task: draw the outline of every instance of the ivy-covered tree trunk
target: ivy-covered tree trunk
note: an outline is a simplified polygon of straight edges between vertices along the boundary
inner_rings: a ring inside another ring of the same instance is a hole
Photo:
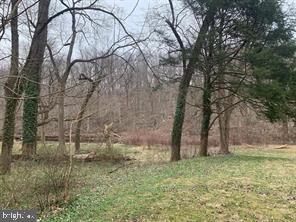
[[[18,6],[17,4],[18,0],[11,0],[11,7],[13,12],[11,22],[11,51],[12,53],[11,58],[11,62],[10,73],[8,78],[4,87],[5,99],[6,103],[5,108],[5,114],[3,128],[2,150],[1,153],[1,173],[4,174],[8,173],[10,171],[12,158],[12,151],[14,139],[15,125],[15,121],[16,109],[18,104],[18,100],[20,96],[19,79],[19,67],[18,63],[19,55],[19,47],[18,24]]]
[[[203,23],[201,27],[193,49],[190,57],[188,65],[183,70],[183,75],[180,82],[177,100],[176,107],[175,115],[173,124],[171,144],[171,161],[179,161],[181,158],[181,142],[183,126],[185,116],[186,100],[187,95],[189,86],[196,67],[199,60],[200,53],[203,45],[206,38],[207,32],[211,22],[214,18],[215,11],[209,10],[206,16],[203,21]]]
[[[210,25],[209,32],[207,36],[207,40],[205,44],[204,60],[205,64],[204,68],[202,69],[203,75],[203,84],[202,107],[202,116],[200,136],[200,141],[199,156],[208,156],[208,140],[211,122],[212,110],[212,100],[211,102],[212,97],[213,85],[211,81],[214,73],[214,51],[215,39],[214,41],[216,31],[215,26],[215,22],[216,21],[212,20]]]
[[[18,102],[17,99],[11,99],[6,99],[5,116],[4,120],[3,135],[2,147],[1,158],[1,174],[5,174],[9,172],[10,172],[11,163],[12,159],[12,150],[14,142],[15,121],[15,113]]]
[[[40,89],[39,85],[40,79],[40,75],[39,70],[33,70],[30,74],[28,81],[24,90],[25,97],[23,110],[23,136],[22,153],[23,157],[30,157],[36,154],[37,140],[37,132],[38,102],[38,98]]]
[[[194,70],[191,70],[190,72],[186,70],[180,83],[179,88],[177,101],[175,114],[174,119],[172,134],[171,155],[171,161],[177,161],[181,160],[181,141],[183,125],[184,120],[185,116],[186,100],[187,95],[189,86]]]
[[[24,74],[26,78],[26,82],[24,90],[25,102],[24,100],[23,123],[23,136],[22,153],[24,157],[29,157],[36,153],[37,137],[37,130],[38,108],[38,100],[40,88],[40,78],[46,44],[47,44],[47,27],[46,23],[48,19],[50,0],[44,0],[39,2],[38,17],[35,33],[34,33],[30,50],[26,63],[23,69]]]
[[[202,156],[207,156],[208,154],[208,141],[210,126],[211,117],[212,113],[211,104],[211,94],[212,94],[211,90],[211,85],[210,81],[211,81],[210,75],[208,72],[206,75],[205,73],[204,84],[203,94],[202,105],[202,120],[201,127],[200,140],[200,144],[199,155]]]

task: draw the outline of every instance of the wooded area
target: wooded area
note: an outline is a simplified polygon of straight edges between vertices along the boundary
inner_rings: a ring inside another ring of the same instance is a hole
[[[220,160],[224,168],[230,170],[244,161],[251,161],[246,165],[242,164],[238,169],[248,172],[253,167],[260,174],[260,166],[268,168],[264,160],[281,161],[288,166],[272,183],[277,184],[285,171],[291,178],[283,192],[287,192],[294,201],[286,201],[287,213],[279,212],[270,217],[264,209],[253,217],[250,213],[240,213],[239,209],[220,206],[225,214],[205,213],[189,214],[190,209],[185,207],[181,218],[165,208],[170,218],[160,212],[158,216],[147,219],[143,212],[135,206],[126,205],[131,209],[126,213],[118,212],[117,216],[99,214],[98,218],[93,215],[86,219],[78,215],[59,221],[152,221],[247,221],[270,221],[274,217],[278,221],[295,221],[295,196],[295,177],[296,109],[296,13],[295,2],[276,0],[166,0],[150,3],[142,0],[118,2],[120,1],[80,0],[1,0],[0,5],[0,70],[1,178],[0,191],[3,195],[0,208],[30,207],[38,209],[38,215],[49,221],[57,221],[56,214],[70,213],[64,205],[74,201],[75,194],[82,192],[81,183],[91,184],[96,183],[91,174],[103,177],[107,173],[111,184],[116,183],[113,174],[124,180],[124,170],[148,183],[158,177],[153,167],[159,168],[163,162],[178,171],[176,163],[182,159],[191,159],[181,163],[183,175],[197,163],[211,172],[206,180],[210,187],[215,177],[210,164],[213,160],[213,168]],[[184,177],[181,182],[169,177],[165,168],[161,168],[163,175],[175,189],[185,183],[203,187],[202,181],[189,181]],[[136,174],[137,167],[145,169],[146,165],[152,165],[153,176],[143,177]],[[216,177],[230,183],[237,180],[235,176],[225,180],[226,172]],[[246,173],[252,183],[260,183],[253,175]],[[155,202],[160,201],[162,191],[157,191]],[[195,171],[205,176],[197,165]],[[270,164],[274,167],[281,167],[276,162]],[[27,178],[23,184],[18,177]],[[102,177],[102,188],[106,181]],[[142,9],[146,3],[149,9]],[[21,201],[21,196],[29,196]],[[147,212],[153,209],[148,205]],[[126,181],[126,185],[135,186]],[[85,167],[90,167],[89,174]],[[111,196],[112,191],[106,188]]]

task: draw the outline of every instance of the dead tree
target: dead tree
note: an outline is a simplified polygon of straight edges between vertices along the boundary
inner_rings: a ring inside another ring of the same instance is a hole
[[[75,152],[76,154],[80,153],[80,145],[81,129],[82,123],[84,119],[84,115],[86,111],[88,104],[92,96],[96,90],[100,83],[103,77],[101,74],[102,72],[98,70],[97,64],[95,64],[95,80],[92,79],[83,74],[81,74],[79,80],[84,81],[88,81],[90,84],[83,102],[81,105],[80,110],[77,116],[76,121],[77,123],[75,133]]]

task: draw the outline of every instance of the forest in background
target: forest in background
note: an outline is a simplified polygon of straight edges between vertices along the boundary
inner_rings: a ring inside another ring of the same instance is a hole
[[[2,46],[11,39],[12,53],[19,54],[18,58],[11,57],[11,65],[14,59],[21,72],[24,63],[28,48],[32,39],[38,22],[46,23],[41,27],[46,35],[45,25],[50,22],[48,32],[48,40],[42,38],[44,50],[44,61],[42,66],[38,65],[38,85],[34,86],[38,91],[38,113],[34,114],[38,120],[34,126],[29,126],[34,119],[23,120],[22,99],[16,109],[15,137],[19,139],[24,138],[23,132],[34,131],[31,136],[28,132],[28,140],[58,140],[62,151],[69,134],[82,134],[83,142],[102,141],[104,127],[111,124],[117,141],[130,144],[164,145],[169,146],[171,142],[171,128],[175,115],[176,99],[180,90],[178,83],[183,80],[190,63],[190,53],[195,54],[194,41],[199,39],[200,33],[194,26],[201,27],[206,21],[207,10],[217,10],[212,24],[207,24],[208,36],[204,38],[205,43],[200,45],[201,57],[195,66],[199,66],[190,84],[187,99],[186,117],[184,129],[184,143],[188,145],[196,145],[200,143],[200,135],[202,131],[209,132],[211,146],[219,146],[219,136],[222,128],[227,128],[224,137],[232,145],[251,144],[293,143],[295,139],[295,129],[292,115],[282,112],[279,118],[273,119],[268,112],[278,112],[275,107],[280,107],[277,101],[272,101],[265,95],[247,95],[246,88],[260,80],[254,73],[260,69],[267,69],[260,74],[267,81],[276,81],[273,76],[264,76],[266,72],[273,72],[272,68],[258,67],[247,58],[241,59],[256,49],[261,50],[266,46],[267,50],[274,50],[275,44],[282,44],[282,48],[286,47],[287,53],[293,49],[293,8],[286,9],[288,5],[274,1],[270,7],[263,4],[257,5],[253,2],[239,3],[224,3],[189,1],[182,3],[175,3],[171,1],[155,6],[148,11],[139,33],[130,33],[124,23],[124,13],[114,6],[99,2],[75,2],[53,1],[45,19],[37,16],[38,8],[37,2],[2,2],[3,17],[8,23],[11,15],[9,8],[19,7],[18,11],[22,12],[20,16],[11,20],[11,34],[3,28]],[[6,76],[13,72],[12,68],[9,64],[9,48],[3,46],[3,50],[7,55],[2,58],[2,86]],[[1,88],[1,125],[5,117],[5,89]],[[209,105],[205,104],[204,96],[206,90],[210,90]],[[268,86],[278,97],[282,96],[272,86]],[[209,119],[208,126],[201,126],[204,119]],[[283,73],[294,67],[281,67]],[[241,7],[241,12],[231,14],[235,10]],[[21,24],[14,30],[13,22]],[[248,15],[248,11],[261,14]],[[29,128],[23,130],[25,121]],[[57,10],[60,6],[66,8],[61,11]],[[237,34],[232,34],[235,25]],[[205,106],[210,106],[209,111],[205,111]],[[259,20],[252,25],[252,19]],[[60,22],[67,20],[69,25]],[[213,114],[205,116],[204,112]],[[251,36],[249,32],[253,32],[255,36]],[[93,44],[99,46],[94,49]],[[283,57],[292,55],[278,55]],[[271,119],[273,124],[267,123]]]
[[[190,196],[195,198],[193,203],[204,206],[210,205],[205,211],[191,214],[191,204],[181,213],[199,221],[216,218],[233,221],[246,218],[258,221],[276,218],[280,221],[292,221],[296,217],[292,212],[295,205],[295,176],[296,108],[296,69],[295,6],[293,1],[269,0],[166,0],[150,3],[146,11],[141,9],[144,1],[139,0],[128,10],[122,1],[84,0],[0,0],[0,125],[1,157],[0,208],[26,207],[37,208],[40,216],[65,221],[94,221],[94,211],[107,220],[136,221],[149,217],[141,208],[154,212],[156,204],[164,203],[164,214],[151,215],[147,221],[181,221],[175,210],[167,206],[168,199],[174,199],[172,206],[178,208],[180,204],[191,202]],[[109,214],[101,213],[119,203],[120,195],[129,209],[126,213],[120,206]],[[242,195],[249,192],[248,207],[241,206]],[[273,201],[277,206],[269,217],[267,209]],[[82,216],[78,209],[81,203],[88,211]],[[85,197],[98,204],[105,203],[101,208],[96,208]],[[216,200],[217,194],[226,200],[227,205]],[[213,213],[210,206],[217,206],[221,211]],[[122,180],[127,193],[119,188]],[[222,194],[218,189],[217,182],[224,190]],[[279,191],[273,188],[285,184]],[[170,191],[180,191],[174,197]],[[259,212],[257,205],[266,207]],[[62,211],[61,218],[54,216]],[[262,204],[262,195],[266,198]]]

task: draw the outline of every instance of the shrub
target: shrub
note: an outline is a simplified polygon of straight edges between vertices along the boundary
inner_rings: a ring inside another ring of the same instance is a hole
[[[4,209],[7,208],[15,208],[37,209],[41,212],[53,206],[61,204],[61,203],[69,200],[69,190],[73,181],[71,174],[71,164],[68,160],[60,159],[56,155],[51,155],[49,153],[44,153],[33,160],[27,161],[23,161],[19,160],[13,163],[15,165],[10,175],[1,176],[0,187],[0,208]]]

